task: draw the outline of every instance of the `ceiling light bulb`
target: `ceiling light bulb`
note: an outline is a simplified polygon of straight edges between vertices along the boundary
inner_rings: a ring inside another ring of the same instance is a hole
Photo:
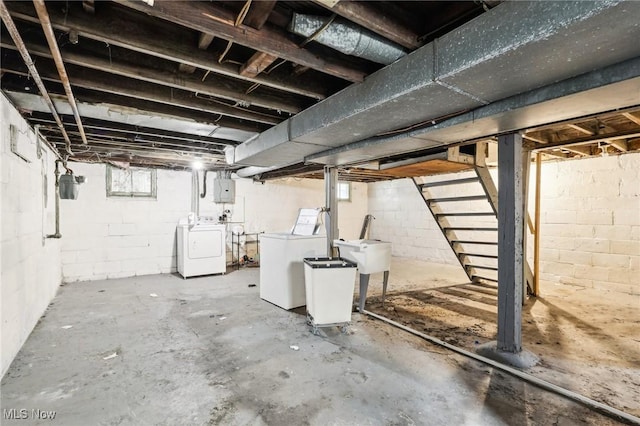
[[[197,160],[192,162],[192,167],[194,170],[198,170],[202,169],[203,165],[203,163],[201,161]]]

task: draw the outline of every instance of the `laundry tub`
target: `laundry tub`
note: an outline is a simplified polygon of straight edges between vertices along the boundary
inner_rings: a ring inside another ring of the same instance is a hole
[[[345,258],[304,258],[304,267],[306,302],[308,320],[313,329],[314,334],[317,334],[317,327],[340,326],[344,327],[351,321],[352,303],[356,274],[357,264],[346,259]]]
[[[384,305],[389,275],[391,260],[391,243],[377,240],[360,239],[356,240],[334,240],[334,246],[339,249],[340,256],[357,263],[359,275],[359,292],[360,294],[358,307],[361,312],[364,310],[370,275],[373,273],[383,272],[383,281],[382,304]]]

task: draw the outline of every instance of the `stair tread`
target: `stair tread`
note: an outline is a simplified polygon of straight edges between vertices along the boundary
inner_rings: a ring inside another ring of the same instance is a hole
[[[474,279],[483,279],[489,281],[498,283],[498,280],[493,278],[486,277],[473,274],[471,278]]]
[[[480,265],[468,264],[464,266],[466,267],[479,269],[492,270],[497,271],[498,269],[497,267]]]
[[[451,180],[441,181],[429,182],[418,185],[422,188],[425,188],[443,186],[461,184],[480,181],[477,176],[473,177]]]
[[[467,227],[455,226],[452,226],[448,227],[442,227],[442,228],[447,230],[478,231],[498,231],[498,228],[492,227]]]
[[[451,243],[473,244],[495,245],[499,244],[497,242],[483,241],[462,240],[461,240],[450,240]]]
[[[450,213],[436,213],[435,215],[439,217],[440,216],[495,216],[495,212],[452,212]]]
[[[438,198],[432,198],[428,199],[428,202],[453,202],[457,201],[478,200],[488,200],[486,196],[487,195],[473,195],[469,196],[448,197]]]
[[[497,259],[498,257],[497,255],[493,255],[483,254],[471,253],[461,252],[457,254],[466,256],[475,257],[490,258]]]

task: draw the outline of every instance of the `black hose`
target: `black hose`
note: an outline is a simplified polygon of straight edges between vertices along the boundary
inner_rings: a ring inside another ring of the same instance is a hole
[[[206,179],[207,175],[207,170],[204,170],[203,183],[203,191],[200,195],[200,198],[205,198],[206,196],[207,188],[206,183],[207,183]]]

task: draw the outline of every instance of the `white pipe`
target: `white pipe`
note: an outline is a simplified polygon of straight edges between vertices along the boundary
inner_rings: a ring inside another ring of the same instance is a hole
[[[279,168],[277,167],[265,167],[253,166],[250,166],[240,169],[235,172],[238,177],[243,178],[247,178]]]
[[[465,356],[484,363],[536,386],[555,393],[586,406],[601,413],[619,420],[632,424],[640,425],[640,418],[634,416],[617,409],[561,387],[516,369],[477,354],[449,344],[435,337],[427,335],[390,319],[366,310],[361,310],[360,312],[390,324],[430,342],[444,347]]]

